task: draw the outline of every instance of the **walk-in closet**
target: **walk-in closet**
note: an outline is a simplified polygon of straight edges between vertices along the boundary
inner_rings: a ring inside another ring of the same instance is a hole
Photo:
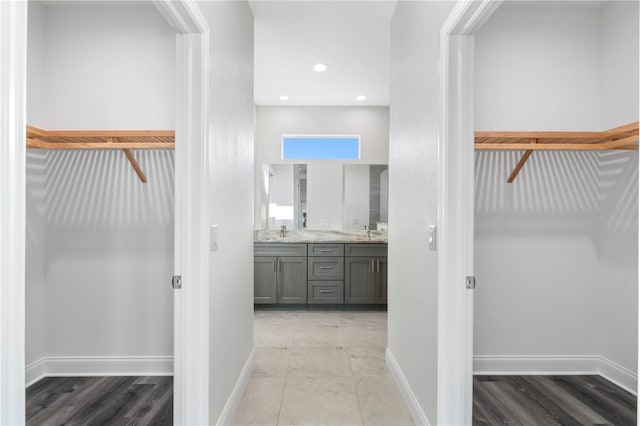
[[[504,3],[475,35],[475,264],[476,280],[474,326],[474,421],[494,423],[499,412],[509,424],[544,424],[549,417],[582,423],[635,424],[638,344],[638,2],[525,2],[521,4]]]
[[[28,36],[26,210],[26,340],[27,424],[105,424],[124,417],[140,424],[168,424],[172,423],[173,297],[170,280],[173,273],[174,223],[175,33],[150,2],[28,2]],[[98,401],[107,398],[110,403],[99,405]]]

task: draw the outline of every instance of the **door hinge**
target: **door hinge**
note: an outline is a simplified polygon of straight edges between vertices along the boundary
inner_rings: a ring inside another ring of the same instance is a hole
[[[476,283],[475,276],[467,276],[466,279],[466,289],[475,289],[476,287]]]
[[[172,278],[172,285],[173,289],[181,289],[182,287],[182,279],[181,275],[174,275]]]

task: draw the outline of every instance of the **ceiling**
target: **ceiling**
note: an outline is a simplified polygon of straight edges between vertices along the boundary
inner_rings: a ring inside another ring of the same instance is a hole
[[[255,63],[254,67],[255,101],[257,105],[389,105],[390,29],[391,19],[396,1],[261,1],[250,1],[255,20]],[[328,70],[321,73],[312,70],[315,63],[328,64]],[[367,95],[366,101],[356,101],[358,95]],[[289,101],[280,101],[282,95],[288,95]]]

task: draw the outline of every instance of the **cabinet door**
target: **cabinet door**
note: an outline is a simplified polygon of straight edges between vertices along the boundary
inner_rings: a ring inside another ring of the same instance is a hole
[[[274,304],[277,302],[276,297],[276,257],[254,257],[254,303],[259,304]]]
[[[307,304],[307,257],[280,257],[277,259],[278,263],[278,303],[287,304]]]
[[[388,287],[388,283],[387,276],[388,278],[387,257],[376,258],[376,268],[375,287],[376,295],[375,299],[375,303],[382,304],[387,304],[388,296],[387,297]]]
[[[347,257],[345,260],[345,304],[374,304],[374,280],[375,266],[374,259],[370,257]]]

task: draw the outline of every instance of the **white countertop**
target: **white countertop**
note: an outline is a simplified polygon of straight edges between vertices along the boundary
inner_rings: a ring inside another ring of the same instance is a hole
[[[254,242],[277,243],[387,243],[387,231],[371,231],[371,235],[370,239],[367,238],[366,231],[316,230],[287,230],[284,238],[280,237],[280,230],[260,230],[255,232]]]

